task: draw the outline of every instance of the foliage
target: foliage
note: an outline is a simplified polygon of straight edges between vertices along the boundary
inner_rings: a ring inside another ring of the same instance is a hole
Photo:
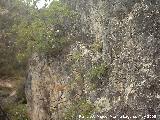
[[[17,18],[14,20],[19,22],[13,26],[13,30],[17,35],[17,45],[16,43],[19,52],[17,58],[22,59],[29,56],[30,54],[34,52],[41,53],[50,53],[54,54],[61,52],[64,47],[70,42],[70,39],[67,39],[67,35],[65,29],[66,29],[64,25],[66,19],[70,19],[70,20],[74,19],[74,12],[70,10],[67,6],[64,5],[59,2],[54,1],[50,6],[42,9],[36,9],[35,6],[33,8],[31,7],[28,9],[26,14],[20,16],[17,20]]]
[[[91,45],[91,49],[95,52],[102,52],[102,47],[103,49],[102,42],[100,41],[96,41]]]
[[[75,51],[77,52],[73,52],[69,59],[70,59],[70,60],[75,62],[80,60],[82,56],[82,53],[79,51]]]
[[[65,114],[65,120],[72,120],[76,118],[80,115],[84,117],[85,118],[87,118],[91,116],[92,113],[93,115],[94,109],[94,105],[91,103],[85,100],[82,99],[74,103],[70,106],[70,109],[69,107]]]
[[[19,105],[14,104],[10,105],[10,103],[7,107],[6,105],[5,111],[7,111],[7,113],[8,113],[11,120],[29,120],[29,118],[27,114],[27,108],[25,104],[17,104]]]
[[[107,74],[107,67],[106,63],[102,63],[99,65],[100,64],[96,65],[93,65],[91,69],[88,71],[86,77],[87,75],[87,79],[91,80],[89,81],[96,84],[101,81],[98,81],[103,78],[101,77],[105,77]]]
[[[1,7],[0,12],[0,77],[2,77],[6,76],[11,77],[18,73],[19,72],[15,69],[18,67],[20,67],[20,65],[16,59],[15,55],[16,52],[14,44],[15,40],[14,38],[15,38],[11,31],[12,27],[11,27],[14,23],[14,21],[11,15],[11,11],[10,13],[5,7],[4,5],[3,7]],[[0,7],[1,6],[3,5],[0,5]]]

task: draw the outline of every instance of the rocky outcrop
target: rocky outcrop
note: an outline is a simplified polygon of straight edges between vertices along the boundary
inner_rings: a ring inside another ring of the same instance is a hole
[[[28,79],[26,85],[26,92],[28,104],[29,112],[31,119],[36,120],[48,120],[52,118],[54,119],[58,119],[59,115],[58,115],[60,111],[59,104],[62,104],[66,103],[66,99],[62,97],[67,96],[67,95],[64,90],[68,89],[66,88],[67,76],[65,76],[65,71],[61,70],[63,69],[62,63],[64,63],[63,58],[60,58],[52,59],[50,66],[49,64],[50,62],[48,61],[43,57],[40,58],[40,56],[36,54],[35,54],[31,60],[30,62],[30,66],[29,70]]]
[[[159,88],[160,78],[160,34],[159,36],[160,28],[160,4],[159,0],[101,0],[63,0],[63,2],[67,4],[81,15],[79,20],[81,23],[81,40],[72,44],[65,50],[65,54],[52,58],[47,59],[43,56],[37,55],[35,53],[30,61],[27,81],[26,86],[26,92],[31,120],[47,120],[51,119],[58,120],[64,119],[65,114],[67,107],[78,99],[78,98],[83,96],[96,107],[95,111],[91,114],[102,116],[107,116],[107,119],[113,119],[113,115],[118,120],[122,115],[126,115],[132,119],[136,118],[139,119],[152,119],[143,117],[149,115],[156,115],[158,120],[160,110],[159,106],[160,94]],[[78,114],[77,117],[71,119],[78,119]],[[94,85],[93,89],[90,87]]]

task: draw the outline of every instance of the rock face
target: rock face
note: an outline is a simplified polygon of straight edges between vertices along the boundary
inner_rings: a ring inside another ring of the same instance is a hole
[[[123,115],[127,115],[131,119],[136,119],[141,120],[146,119],[151,120],[151,118],[143,117],[147,115],[154,115],[152,119],[159,119],[160,109],[159,103],[160,99],[160,0],[63,0],[62,2],[67,4],[81,15],[79,20],[81,24],[81,40],[72,44],[72,45],[67,48],[65,54],[52,58],[47,59],[42,56],[34,54],[30,61],[27,81],[26,86],[26,92],[30,114],[32,120],[50,120],[48,119],[59,120],[64,119],[66,108],[78,97],[86,96],[84,97],[93,104],[96,108],[93,113],[94,115],[107,116],[107,119],[112,119],[115,115],[117,120]],[[94,90],[91,87],[94,83]],[[77,120],[77,117],[71,118]],[[101,119],[98,116],[97,119]],[[98,73],[93,72],[94,70]]]

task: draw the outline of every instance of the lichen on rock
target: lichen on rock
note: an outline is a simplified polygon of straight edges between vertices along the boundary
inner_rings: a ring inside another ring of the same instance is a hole
[[[65,112],[70,106],[75,104],[78,100],[84,99],[90,101],[97,108],[92,111],[91,109],[91,114],[103,115],[111,117],[107,119],[112,119],[111,116],[115,116],[120,117],[124,115],[130,116],[131,118],[135,116],[139,119],[146,115],[159,115],[160,110],[159,105],[160,97],[159,99],[160,90],[159,92],[160,64],[160,35],[159,37],[160,27],[159,12],[160,4],[159,0],[115,0],[109,1],[87,0],[68,0],[70,1],[61,0],[75,10],[80,13],[81,30],[82,32],[77,41],[67,47],[67,53],[61,55],[61,56],[49,58],[49,63],[43,55],[42,59],[38,56],[31,59],[29,71],[28,76],[28,82],[26,85],[26,91],[32,120],[37,120],[49,119],[60,120],[65,118]],[[56,93],[55,84],[66,85],[66,89],[62,89]],[[98,49],[93,49],[96,43],[100,43],[100,51],[94,52]],[[107,67],[104,75],[101,71],[105,68],[101,67],[104,63]],[[78,115],[80,111],[77,110],[77,116],[74,120],[78,119]],[[87,76],[90,71],[93,72],[90,77]],[[92,76],[93,78],[95,81],[91,80]]]

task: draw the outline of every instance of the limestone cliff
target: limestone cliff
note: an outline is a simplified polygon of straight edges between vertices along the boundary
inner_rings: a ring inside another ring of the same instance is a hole
[[[66,119],[73,120],[77,120],[81,114],[79,111],[74,117],[64,118],[66,114],[67,109],[81,97],[85,97],[86,100],[93,104],[95,108],[91,113],[97,117],[92,119],[101,119],[97,116],[107,116],[106,120],[111,119],[115,116],[117,120],[123,115],[128,115],[132,120],[135,115],[138,120],[145,119],[144,115],[157,115],[157,120],[160,110],[159,105],[160,97],[160,93],[159,89],[160,85],[160,19],[160,0],[62,0],[63,3],[69,6],[80,14],[80,18],[78,21],[81,27],[77,28],[81,31],[78,40],[65,49],[65,54],[50,58],[49,59],[42,55],[34,54],[29,63],[28,77],[26,85],[26,92],[28,103],[29,112],[32,120],[61,120]]]

